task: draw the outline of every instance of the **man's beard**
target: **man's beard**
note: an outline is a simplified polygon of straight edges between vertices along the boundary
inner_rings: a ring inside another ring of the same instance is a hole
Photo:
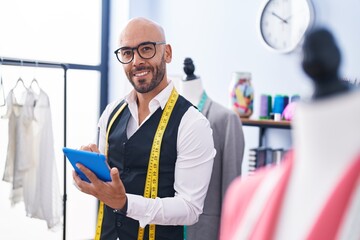
[[[160,84],[164,77],[166,68],[166,64],[164,58],[165,57],[163,57],[159,66],[156,66],[155,70],[154,68],[150,66],[146,67],[139,67],[135,69],[135,71],[139,71],[146,70],[152,71],[153,75],[153,77],[150,83],[151,84],[145,85],[137,86],[132,79],[132,72],[128,73],[127,76],[130,82],[136,91],[140,93],[147,93],[153,90]],[[142,80],[143,79],[138,80],[141,82]]]

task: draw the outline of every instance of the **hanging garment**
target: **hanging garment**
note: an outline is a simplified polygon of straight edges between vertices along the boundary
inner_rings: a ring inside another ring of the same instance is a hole
[[[34,95],[30,91],[26,90],[22,93],[21,100],[17,100],[13,88],[9,93],[6,100],[7,104],[7,111],[4,118],[8,118],[8,137],[9,135],[7,154],[4,173],[3,180],[12,184],[12,190],[10,196],[11,203],[15,204],[23,199],[22,188],[25,173],[32,167],[34,166],[33,159],[28,156],[33,156],[33,129],[32,124],[34,116],[33,109],[35,101]]]
[[[34,168],[28,171],[26,175],[26,180],[23,185],[25,207],[27,216],[34,218],[42,219],[47,222],[48,228],[56,228],[61,225],[62,207],[62,203],[59,184],[58,175],[55,158],[52,122],[50,104],[48,96],[41,88],[39,94],[33,93],[36,98],[36,102],[34,108],[33,135],[34,148],[33,155]]]
[[[0,106],[4,106],[6,102],[4,90],[3,80],[1,74],[0,77]]]
[[[203,213],[201,214],[197,223],[186,228],[186,240],[218,240],[219,236],[221,213],[222,205],[226,190],[232,181],[241,174],[241,169],[245,142],[241,122],[238,116],[232,111],[213,101],[207,97],[203,104],[198,105],[199,110],[204,114],[209,121],[213,131],[214,145],[217,152],[214,159],[213,169],[209,186],[203,209]]]
[[[11,195],[11,199],[12,205],[24,199],[25,208],[27,216],[44,220],[47,222],[48,228],[53,228],[57,227],[61,224],[62,208],[62,204],[57,173],[55,159],[53,140],[52,123],[50,105],[48,96],[42,89],[38,96],[31,90],[27,90],[24,94],[26,95],[24,104],[18,104],[12,90],[7,98],[8,110],[6,115],[9,119],[9,141],[7,158],[3,180],[13,184],[13,189]]]
[[[293,165],[293,152],[289,152],[283,164],[278,167],[260,170],[253,176],[242,179],[240,178],[234,181],[230,187],[225,200],[221,225],[221,240],[256,239],[275,239],[278,220]],[[352,216],[359,216],[359,213],[353,213],[354,209],[359,210],[359,198],[360,158],[360,154],[348,167],[334,186],[332,192],[322,207],[320,213],[316,219],[309,219],[313,224],[308,233],[306,239],[312,240],[323,239],[359,239],[360,233],[357,227],[359,219]]]

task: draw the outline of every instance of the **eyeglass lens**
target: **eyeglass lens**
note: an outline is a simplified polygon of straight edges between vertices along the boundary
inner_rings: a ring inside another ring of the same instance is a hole
[[[143,43],[134,48],[127,48],[129,47],[120,48],[117,53],[117,56],[122,63],[127,63],[131,62],[134,56],[134,50],[136,49],[141,58],[148,59],[153,58],[156,52],[155,45],[154,43]]]

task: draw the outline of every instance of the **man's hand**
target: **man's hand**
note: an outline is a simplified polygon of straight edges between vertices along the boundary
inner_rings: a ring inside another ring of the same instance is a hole
[[[124,207],[126,200],[126,192],[123,184],[120,178],[118,169],[113,167],[110,171],[112,182],[105,182],[97,178],[95,174],[83,165],[78,163],[76,166],[83,172],[90,181],[90,183],[82,180],[74,170],[73,173],[73,178],[79,190],[83,192],[94,196],[99,200],[103,202],[108,206],[115,209],[120,209]],[[97,151],[96,145],[95,145]]]
[[[100,153],[100,152],[97,145],[95,144],[89,144],[85,146],[81,146],[80,149],[81,150],[87,151]]]

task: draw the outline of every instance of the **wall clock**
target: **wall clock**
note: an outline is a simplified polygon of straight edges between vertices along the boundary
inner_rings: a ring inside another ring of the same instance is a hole
[[[259,23],[261,37],[266,46],[277,52],[286,53],[296,49],[302,41],[305,33],[312,25],[314,21],[314,13],[313,6],[310,0],[267,0],[261,9],[260,20],[260,25]]]

